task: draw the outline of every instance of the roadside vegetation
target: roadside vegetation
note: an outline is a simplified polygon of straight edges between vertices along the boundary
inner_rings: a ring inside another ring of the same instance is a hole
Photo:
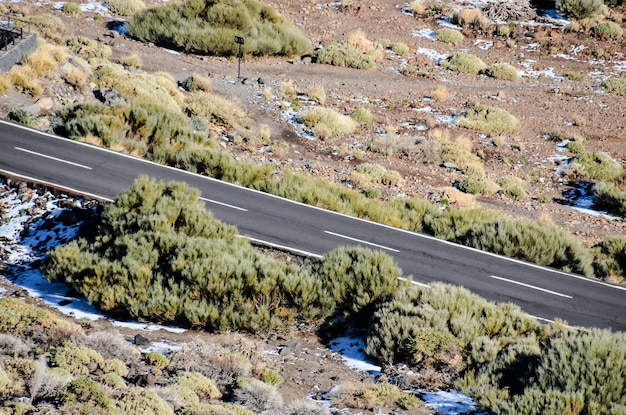
[[[388,376],[402,375],[410,389],[460,388],[485,408],[501,415],[537,410],[531,413],[558,414],[559,405],[568,401],[583,413],[613,414],[626,409],[624,365],[604,363],[623,361],[626,350],[624,335],[604,330],[579,331],[559,322],[543,326],[515,305],[490,303],[465,289],[438,283],[420,288],[398,280],[404,274],[387,254],[360,248],[342,248],[300,267],[269,257],[236,236],[235,229],[212,218],[199,201],[198,192],[181,183],[160,183],[142,178],[83,226],[81,237],[50,252],[43,269],[48,279],[66,281],[100,308],[119,317],[133,317],[216,331],[264,332],[302,322],[319,326],[321,331],[339,335],[348,327],[362,328],[368,354],[387,367]],[[136,348],[107,334],[106,341],[83,335],[82,328],[16,299],[0,299],[0,323],[11,354],[20,349],[24,357],[6,356],[0,365],[0,375],[5,374],[4,396],[8,405],[17,405],[16,396],[30,396],[27,405],[47,404],[48,400],[57,395],[56,406],[88,408],[116,414],[141,395],[149,413],[173,413],[183,408],[208,408],[203,405],[241,405],[251,412],[285,408],[274,386],[282,381],[281,373],[254,369],[255,362],[235,366],[250,369],[227,376],[220,367],[221,351],[206,364],[190,355],[205,350],[184,348],[167,356],[156,352],[139,353]],[[366,389],[340,385],[335,396],[340,403],[353,398],[352,407],[373,408],[377,405],[408,410],[421,407],[420,397],[381,382]],[[170,378],[168,384],[147,391],[131,384],[138,365]],[[42,347],[50,352],[25,372],[24,360],[31,346],[25,340],[39,331],[46,333]],[[492,235],[506,233],[506,224],[499,221]],[[526,244],[509,234],[511,249]],[[476,210],[486,225],[493,219]],[[464,228],[462,220],[457,220],[456,229]]]

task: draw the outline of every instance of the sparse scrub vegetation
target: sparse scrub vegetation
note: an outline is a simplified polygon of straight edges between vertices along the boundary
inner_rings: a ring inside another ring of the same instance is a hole
[[[498,64],[494,64],[489,66],[481,72],[488,76],[500,80],[513,81],[517,81],[519,78],[519,73],[517,69],[510,65],[505,63],[500,63]]]
[[[120,59],[120,63],[126,68],[132,67],[131,68],[141,69],[142,65],[142,61],[138,54],[131,54],[125,56]]]
[[[474,55],[463,52],[456,52],[440,62],[440,66],[446,69],[462,73],[477,74],[486,67],[485,63],[478,57]]]
[[[107,5],[108,9],[110,12],[119,16],[128,17],[132,16],[139,11],[145,9],[145,4],[140,0],[108,0]]]
[[[58,44],[64,43],[69,35],[69,31],[61,19],[56,16],[48,14],[37,14],[30,16],[25,16],[25,21],[23,24],[19,19],[16,23],[16,27],[23,27],[25,23],[29,23],[33,31],[43,38],[53,43]]]
[[[198,0],[192,2],[167,4],[162,6],[143,9],[134,14],[128,24],[128,30],[131,35],[139,40],[177,49],[189,53],[196,53],[220,56],[236,56],[239,50],[233,39],[235,35],[244,36],[246,40],[242,50],[245,55],[262,56],[269,55],[292,56],[303,55],[310,52],[312,47],[310,42],[301,31],[291,24],[271,7],[256,0],[248,0],[236,3],[221,1]]]
[[[9,72],[9,76],[14,87],[19,91],[34,97],[41,95],[43,91],[43,88],[34,70],[29,66],[14,66]]]
[[[453,22],[457,24],[462,27],[468,27],[473,29],[484,30],[490,26],[491,22],[485,17],[480,9],[476,8],[463,8],[454,13],[453,18]]]
[[[516,131],[521,128],[521,124],[519,120],[505,110],[500,108],[478,105],[472,109],[464,116],[459,118],[455,123],[460,127],[483,132],[505,132]]]
[[[438,29],[435,33],[435,39],[441,42],[453,44],[457,44],[464,40],[464,36],[459,30],[443,27],[445,28]]]

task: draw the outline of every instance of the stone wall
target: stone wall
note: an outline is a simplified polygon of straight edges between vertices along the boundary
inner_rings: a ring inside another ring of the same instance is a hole
[[[6,73],[16,64],[21,62],[26,57],[37,49],[37,34],[24,32],[22,39],[16,39],[15,44],[7,46],[7,50],[0,50],[0,73]],[[7,30],[1,28],[0,30]]]

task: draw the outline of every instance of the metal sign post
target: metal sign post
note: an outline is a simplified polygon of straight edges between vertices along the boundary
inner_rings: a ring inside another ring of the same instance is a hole
[[[240,72],[241,64],[241,60],[243,56],[242,50],[242,46],[245,42],[245,41],[244,37],[240,36],[235,36],[233,41],[239,45],[239,49],[237,57],[238,57],[238,75],[237,79],[239,80],[241,79]]]

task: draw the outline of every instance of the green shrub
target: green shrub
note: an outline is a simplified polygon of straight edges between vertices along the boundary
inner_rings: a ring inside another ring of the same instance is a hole
[[[582,73],[573,71],[569,71],[561,74],[563,77],[571,81],[579,82],[583,81],[586,77],[586,75]]]
[[[264,367],[261,370],[259,375],[261,380],[265,383],[272,385],[279,385],[283,383],[285,378],[281,375],[278,371]]]
[[[362,107],[358,107],[358,108],[354,110],[351,114],[351,118],[360,123],[370,123],[374,121],[374,117],[372,113],[369,109]]]
[[[485,63],[477,56],[462,52],[456,52],[440,62],[440,66],[442,67],[456,72],[472,74],[477,74],[486,67]]]
[[[365,53],[360,52],[355,48],[346,44],[342,44],[337,42],[332,42],[317,52],[316,56],[316,60],[318,63],[327,64],[335,66],[345,67],[357,69],[372,69],[375,65],[375,61],[373,57]]]
[[[556,0],[556,9],[563,15],[567,17],[571,17],[579,20],[593,17],[600,13],[603,6],[602,0]]]
[[[445,28],[438,29],[435,33],[435,40],[446,43],[455,44],[459,43],[464,40],[464,36],[459,30],[443,27]]]
[[[520,201],[525,199],[527,195],[524,189],[524,181],[518,177],[512,176],[504,176],[500,178],[495,182],[501,187],[497,192],[516,201]]]
[[[117,406],[121,413],[143,415],[174,415],[174,411],[170,407],[165,400],[158,396],[155,390],[143,388],[131,388],[124,392],[117,400]]]
[[[80,407],[80,413],[113,413],[114,404],[112,400],[107,396],[102,387],[95,381],[89,378],[81,377],[70,382],[64,387],[60,394],[61,401],[66,404],[74,404]]]
[[[516,131],[521,128],[521,124],[519,120],[505,110],[500,108],[478,105],[472,109],[464,116],[457,119],[456,124],[457,126],[483,132],[507,132]]]
[[[616,94],[620,96],[626,97],[626,78],[616,77],[618,78],[610,78],[602,82],[601,87],[604,91]]]
[[[581,154],[577,155],[575,162],[571,168],[576,175],[585,178],[609,181],[616,179],[624,175],[624,168],[620,162],[614,159],[609,154],[602,152],[597,151],[593,152],[584,152]]]
[[[356,123],[352,118],[340,114],[333,109],[321,107],[316,107],[305,112],[302,116],[302,121],[309,127],[314,128],[321,124],[328,128],[330,133],[330,137],[334,137],[338,135],[345,135],[353,133],[356,128]]]
[[[35,126],[34,118],[33,114],[26,110],[22,109],[15,109],[10,111],[6,118],[10,120],[26,126],[33,127]]]
[[[222,394],[217,387],[214,382],[202,374],[197,372],[181,372],[174,378],[173,383],[174,384],[190,390],[197,394],[200,399],[208,399],[212,400],[221,399]]]
[[[102,44],[95,40],[86,37],[79,36],[70,38],[66,43],[66,46],[71,53],[79,56],[84,59],[98,58],[106,60],[111,57],[112,51],[109,46]]]
[[[613,362],[623,362],[626,355],[626,350],[624,333],[612,333],[607,330],[595,330],[571,332],[552,337],[542,345],[542,349],[528,372],[520,380],[525,383],[523,388],[514,388],[512,398],[507,402],[499,401],[493,406],[497,414],[511,414],[515,413],[542,414],[584,413],[605,414],[623,413],[626,408],[626,382],[621,369],[617,369]],[[516,362],[512,362],[505,370],[512,370]]]
[[[574,154],[579,155],[584,154],[586,151],[584,147],[584,144],[580,141],[571,141],[567,146],[568,150]]]
[[[247,0],[233,3],[224,1],[197,0],[184,3],[172,3],[157,7],[143,9],[134,14],[128,24],[128,31],[130,35],[142,41],[182,50],[188,53],[196,53],[223,56],[237,56],[240,46],[233,41],[235,35],[245,37],[242,53],[257,56],[273,55],[292,56],[310,53],[312,47],[310,42],[301,31],[291,24],[271,7],[256,0]]]
[[[107,3],[107,7],[110,12],[119,16],[128,17],[132,16],[139,11],[145,9],[145,4],[140,0],[109,0]]]
[[[626,192],[613,183],[601,182],[594,185],[592,189],[593,193],[596,198],[594,201],[594,205],[600,208],[616,214],[622,217],[626,217]]]
[[[126,382],[124,380],[120,375],[116,373],[110,372],[103,375],[99,377],[98,381],[102,384],[117,390],[122,390],[127,388]]]
[[[169,359],[164,355],[162,353],[156,352],[148,352],[150,353],[146,353],[146,362],[150,365],[152,365],[163,369],[167,367],[170,363]]]
[[[67,2],[68,3],[64,3],[61,9],[63,13],[74,16],[80,14],[82,10],[80,5],[75,3],[71,3]]]
[[[488,76],[499,80],[516,81],[519,79],[519,72],[512,66],[508,64],[505,63],[495,64],[489,66],[481,72]]]
[[[84,347],[77,346],[70,342],[66,342],[62,345],[58,346],[53,350],[49,359],[50,365],[52,367],[57,367],[77,376],[90,374],[90,364],[94,364],[98,367],[102,368],[104,364],[104,360],[100,354],[94,350]]]
[[[410,52],[410,50],[409,46],[404,43],[400,42],[398,43],[394,43],[391,48],[392,51],[397,54],[401,56],[405,56],[406,54]]]
[[[252,410],[256,413],[273,410],[277,410],[283,406],[283,402],[282,397],[274,386],[266,384],[256,379],[250,378],[238,379],[238,387],[234,392],[235,403],[239,403],[247,408]]]
[[[606,21],[608,22],[603,22],[594,27],[593,31],[595,35],[600,37],[615,38],[621,38],[624,32],[622,26],[616,23],[611,21]]]
[[[463,359],[459,360],[460,354],[465,346],[471,347],[471,342],[480,336],[501,337],[517,337],[531,334],[538,328],[538,323],[523,312],[519,307],[509,304],[496,305],[483,299],[463,288],[436,283],[424,288],[413,287],[397,291],[391,300],[378,305],[373,315],[366,341],[365,352],[385,364],[404,363],[415,365],[440,365],[458,373],[464,366]]]
[[[381,252],[376,252],[361,248],[339,248],[326,255],[312,267],[312,274],[322,282],[322,290],[328,298],[332,300],[340,310],[350,314],[357,314],[364,310],[369,310],[376,301],[394,293],[398,288],[398,278],[402,276],[402,272],[391,257]]]
[[[499,189],[497,184],[489,180],[485,177],[483,177],[472,175],[465,175],[467,176],[458,182],[458,189],[465,193],[476,195],[491,195],[499,191]]]
[[[367,198],[370,199],[379,199],[381,195],[381,191],[375,188],[367,188],[364,193]]]

